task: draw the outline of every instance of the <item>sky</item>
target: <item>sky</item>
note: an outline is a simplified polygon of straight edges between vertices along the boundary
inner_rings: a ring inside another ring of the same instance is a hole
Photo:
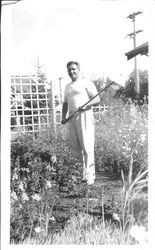
[[[3,32],[5,40],[5,35],[10,38],[7,49],[10,48],[10,52],[8,58],[10,66],[10,75],[30,74],[34,72],[36,62],[38,57],[40,65],[44,65],[43,69],[46,73],[49,80],[54,81],[60,77],[68,81],[66,67],[68,60],[76,60],[80,62],[81,66],[81,70],[85,77],[91,78],[98,77],[108,77],[123,85],[131,72],[134,68],[134,59],[127,61],[125,53],[133,48],[133,39],[125,36],[133,31],[133,22],[126,17],[132,13],[138,11],[142,11],[142,15],[137,15],[136,20],[136,30],[142,29],[143,31],[136,36],[136,44],[137,46],[149,40],[151,31],[150,23],[151,11],[151,1],[117,1],[85,0],[81,1],[69,0],[46,0],[42,1],[38,0],[24,0],[16,4],[3,7],[2,24],[5,28]],[[148,57],[139,55],[137,61],[139,69],[148,69],[148,65],[149,61]]]

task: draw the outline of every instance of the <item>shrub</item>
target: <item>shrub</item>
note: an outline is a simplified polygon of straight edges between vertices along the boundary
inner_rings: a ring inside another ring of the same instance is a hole
[[[65,193],[72,192],[73,195],[77,195],[79,191],[77,187],[81,180],[82,172],[81,164],[76,160],[72,158],[67,141],[63,138],[60,140],[59,136],[55,137],[52,134],[48,137],[40,137],[34,141],[31,136],[19,137],[11,146],[11,240],[17,242],[21,240],[34,232],[35,225],[45,224],[48,209],[50,211],[57,210],[59,207],[53,207],[56,200],[61,199],[60,193]],[[41,200],[32,200],[36,196],[41,197]],[[40,221],[41,216],[45,217]]]
[[[110,107],[109,106],[109,110],[102,114],[96,122],[96,141],[95,145],[96,165],[98,171],[104,171],[104,173],[120,173],[121,167],[127,174],[131,154],[133,154],[133,174],[136,175],[139,171],[141,167],[147,168],[148,147],[147,143],[148,128],[147,105],[145,102],[141,107],[135,102],[130,101],[124,105],[120,100],[118,103]]]

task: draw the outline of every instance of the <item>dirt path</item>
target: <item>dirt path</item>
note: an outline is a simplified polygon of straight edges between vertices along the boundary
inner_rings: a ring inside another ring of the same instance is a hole
[[[122,182],[119,180],[113,180],[107,177],[98,177],[95,179],[95,183],[91,186],[89,187],[85,184],[79,184],[77,188],[77,192],[71,192],[64,194],[61,195],[54,210],[56,214],[54,216],[56,215],[58,224],[64,227],[67,220],[72,214],[75,214],[79,212],[87,212],[98,218],[101,218],[102,214],[103,204],[104,206],[104,215],[106,219],[112,219],[112,216],[114,212],[118,213],[121,209],[121,202]]]
[[[108,177],[98,177],[95,179],[95,183],[89,188],[90,192],[90,196],[92,196],[92,198],[97,198],[100,200],[102,199],[102,195],[103,193],[104,202],[113,203],[112,205],[114,205],[114,203],[119,203],[121,200],[122,188],[122,184],[121,180],[113,179],[112,179]]]

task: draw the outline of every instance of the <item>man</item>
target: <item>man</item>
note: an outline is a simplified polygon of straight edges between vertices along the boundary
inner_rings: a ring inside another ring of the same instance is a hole
[[[95,175],[94,152],[94,124],[93,113],[91,108],[93,105],[97,105],[100,101],[99,97],[94,98],[90,103],[82,108],[80,107],[84,104],[97,94],[96,86],[90,81],[81,78],[80,73],[80,67],[79,63],[74,61],[69,61],[67,67],[68,73],[72,81],[66,85],[62,110],[62,124],[65,124],[67,112],[71,115],[77,110],[80,111],[68,121],[69,139],[71,150],[75,158],[77,158],[82,162],[83,166],[83,179],[89,185],[94,183]]]

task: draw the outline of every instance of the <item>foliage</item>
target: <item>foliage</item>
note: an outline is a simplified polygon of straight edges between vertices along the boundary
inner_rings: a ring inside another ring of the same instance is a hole
[[[42,191],[42,187],[43,187],[46,181],[55,181],[59,188],[66,185],[66,181],[68,184],[68,178],[71,177],[72,169],[77,170],[77,175],[78,177],[78,172],[80,168],[80,163],[74,160],[70,154],[69,147],[66,140],[63,138],[55,137],[51,134],[50,138],[44,138],[44,140],[39,138],[34,140],[30,137],[19,137],[17,141],[12,144],[11,153],[11,173],[12,179],[15,174],[20,175],[20,181],[26,181],[25,186],[26,190],[29,193],[38,192]],[[73,166],[73,168],[70,167]]]
[[[92,215],[88,215],[85,213],[81,212],[76,215],[72,215],[65,228],[65,229],[61,230],[59,234],[50,235],[46,240],[43,232],[38,233],[38,237],[32,239],[28,238],[22,243],[25,244],[55,244],[60,245],[58,244],[85,245],[98,245],[96,244],[102,245],[123,244],[125,243],[122,238],[122,231],[118,228],[112,223],[107,221],[104,228],[103,225],[102,220],[96,220]],[[135,241],[131,238],[129,243],[134,245]]]
[[[148,71],[146,70],[139,70],[138,73],[139,73],[139,77],[140,89],[141,95],[146,96],[148,96]],[[130,74],[129,78],[130,80],[130,78],[134,80],[132,81],[135,82],[135,70]]]
[[[11,148],[11,201],[12,199],[11,208],[11,240],[14,240],[16,243],[34,232],[35,225],[40,225],[44,226],[47,214],[46,210],[52,211],[56,199],[57,201],[57,207],[54,207],[54,210],[60,209],[61,203],[58,207],[60,197],[60,193],[64,194],[68,192],[72,193],[76,195],[78,183],[80,182],[82,174],[81,171],[81,164],[76,160],[71,157],[67,142],[64,138],[59,136],[55,137],[51,134],[48,138],[40,138],[33,140],[31,136],[20,137],[12,143]],[[32,200],[34,196],[42,197],[37,202]],[[39,219],[42,215],[43,219]],[[24,231],[24,235],[20,234]]]
[[[100,105],[111,105],[115,100],[115,96],[119,88],[120,89],[121,87],[122,86],[114,82],[109,78],[104,79],[104,77],[100,78],[93,78],[92,81],[95,85],[97,89],[98,93],[101,92],[99,96],[100,96]],[[102,93],[102,90],[106,87],[104,86],[108,86],[112,81],[114,83],[109,87],[107,88],[105,92],[103,91]]]
[[[147,210],[146,198],[143,207],[141,201],[136,194],[140,190],[139,195],[143,190],[146,178],[140,178],[142,173],[147,171],[147,103],[143,103],[140,107],[138,103],[130,101],[127,103],[119,102],[111,107],[104,113],[100,114],[96,121],[95,152],[96,169],[98,173],[104,172],[104,176],[110,174],[115,173],[119,179],[123,172],[123,192],[120,186],[115,201],[113,191],[116,197],[116,188],[110,183],[110,189],[107,184],[104,194],[99,188],[91,189],[89,194],[85,184],[81,183],[82,171],[82,167],[79,161],[73,158],[70,151],[65,128],[58,128],[56,136],[49,131],[34,140],[31,136],[22,136],[17,138],[11,145],[11,207],[10,230],[10,241],[15,244],[27,241],[31,243],[45,244],[50,243],[58,244],[70,242],[80,244],[121,244],[127,240],[122,237],[122,231],[126,235],[125,223],[132,214],[130,208],[130,197],[135,198],[132,201],[132,208],[134,205],[134,218],[137,218],[137,222],[145,220],[147,213],[139,212],[142,206],[146,212]],[[128,244],[133,244],[134,240],[127,236]],[[120,196],[120,191],[123,193],[121,203]],[[125,216],[129,213],[129,217]],[[88,218],[88,225],[86,222]]]
[[[111,106],[108,111],[99,116],[98,120],[96,122],[96,134],[95,138],[96,140],[95,147],[95,151],[96,167],[98,171],[102,171],[106,174],[111,173],[119,174],[122,167],[126,174],[127,173],[130,160],[131,152],[133,155],[133,175],[135,175],[143,166],[147,167],[148,147],[147,143],[148,129],[148,117],[147,103],[144,103],[141,107],[137,103],[130,100],[125,104],[120,101]]]
[[[125,87],[121,87],[116,93],[115,96],[116,98],[120,98],[121,96],[121,98],[124,102],[130,98],[133,100],[134,100],[138,97],[137,96],[135,89],[135,83],[133,79],[134,78],[129,78],[127,82],[126,80],[126,85]]]
[[[146,192],[148,185],[148,170],[146,169],[141,168],[135,177],[135,178],[132,177],[133,167],[133,154],[131,154],[128,175],[126,179],[125,181],[125,179],[123,169],[121,169],[121,173],[123,185],[122,192],[122,197],[121,201],[122,205],[122,232],[124,236],[126,242],[128,242],[130,234],[130,231],[132,227],[135,223],[145,225],[147,228],[147,222],[145,216],[145,222],[143,219],[144,213],[148,211],[148,207],[146,203],[147,199],[147,192],[143,193],[144,188]],[[137,201],[142,201],[144,197],[145,197],[143,205],[142,204],[138,206],[139,212],[138,210],[138,214],[136,210],[137,205]]]
[[[129,78],[126,82],[125,85],[126,86],[121,88],[116,92],[115,97],[116,98],[122,98],[122,100],[126,102],[128,98],[131,98],[133,100],[141,100],[141,101],[146,97],[148,97],[148,72],[147,70],[141,71],[143,70],[139,70],[139,79],[140,89],[140,93],[138,96],[135,90],[135,81],[136,83],[135,76],[135,71],[131,72],[130,76],[129,74]]]

